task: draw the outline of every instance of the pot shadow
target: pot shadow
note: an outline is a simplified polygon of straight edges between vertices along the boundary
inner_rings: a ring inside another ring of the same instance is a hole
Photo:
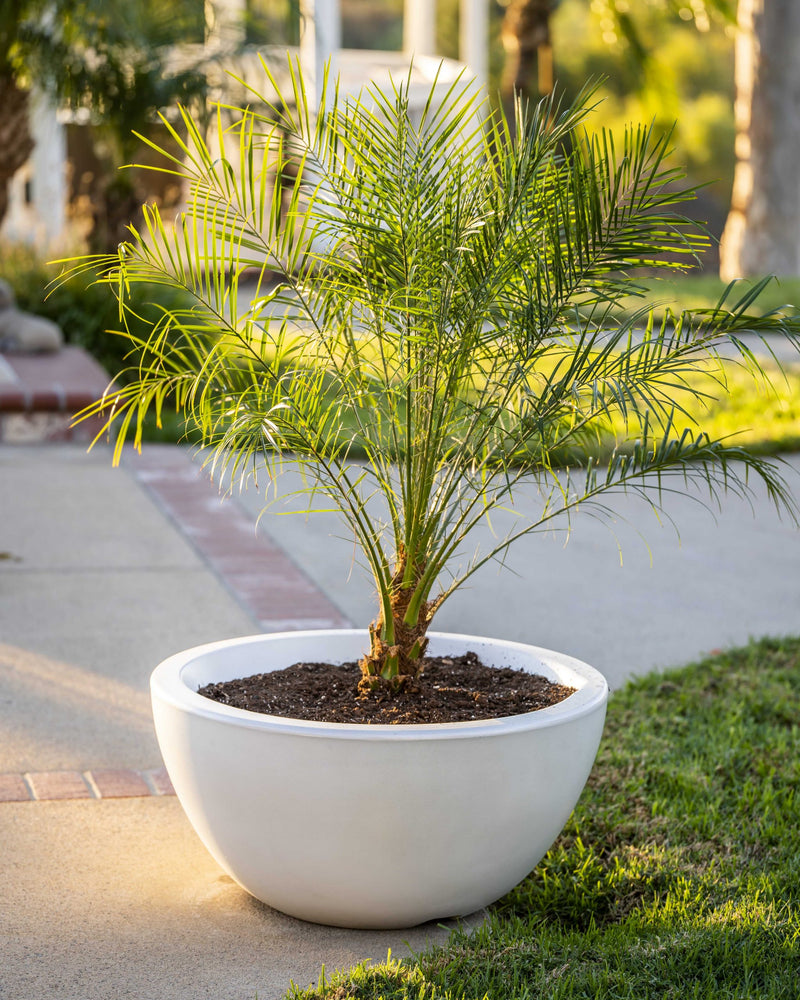
[[[217,880],[219,895],[238,894],[238,904],[255,917],[283,930],[287,935],[306,938],[327,939],[334,943],[370,944],[371,950],[382,944],[381,961],[389,949],[396,957],[417,952],[436,944],[443,944],[454,930],[459,929],[470,936],[483,924],[488,915],[487,909],[483,908],[471,914],[431,920],[411,927],[391,929],[356,929],[309,922],[282,912],[250,895],[227,875],[221,875]]]

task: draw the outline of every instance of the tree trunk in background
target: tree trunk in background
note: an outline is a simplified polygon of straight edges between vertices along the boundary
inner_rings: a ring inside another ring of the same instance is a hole
[[[800,4],[795,0],[738,0],[738,29],[735,52],[736,102],[736,163],[731,207],[720,246],[720,274],[723,279],[772,273],[782,276],[800,276]]]
[[[9,74],[0,74],[0,224],[7,213],[9,183],[18,169],[28,160],[34,145],[29,129],[28,110],[28,93],[18,87],[14,78]]]
[[[510,96],[514,91],[531,101],[550,93],[553,88],[553,61],[550,34],[550,17],[555,6],[554,0],[511,0],[504,17],[501,34],[506,57],[502,86],[503,95]]]

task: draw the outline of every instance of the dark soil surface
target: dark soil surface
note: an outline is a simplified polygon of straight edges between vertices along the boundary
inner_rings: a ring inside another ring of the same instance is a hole
[[[484,666],[475,653],[469,652],[460,657],[427,657],[422,675],[395,693],[381,688],[362,695],[358,690],[361,673],[356,662],[336,666],[320,663],[297,663],[285,669],[205,686],[198,691],[201,695],[222,703],[256,712],[295,719],[344,723],[399,724],[438,723],[490,719],[527,713],[556,704],[570,695],[574,689],[553,683],[541,676],[510,668]]]

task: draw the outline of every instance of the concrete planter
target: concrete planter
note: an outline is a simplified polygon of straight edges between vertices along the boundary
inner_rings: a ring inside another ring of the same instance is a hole
[[[268,634],[206,645],[177,654],[157,666],[150,683],[156,729],[165,764],[185,812],[205,845],[225,871],[255,897],[286,913],[309,921],[358,928],[396,928],[473,912],[507,892],[533,868],[552,844],[576,803],[594,761],[605,718],[607,686],[602,675],[584,663],[552,651],[500,640],[432,633],[429,651],[434,655],[474,650],[486,663],[524,668],[577,688],[577,692],[558,705],[537,712],[490,721],[404,726],[317,723],[261,715],[215,703],[195,693],[201,685],[281,668],[299,661],[343,662],[360,658],[368,644],[365,631],[344,630]]]

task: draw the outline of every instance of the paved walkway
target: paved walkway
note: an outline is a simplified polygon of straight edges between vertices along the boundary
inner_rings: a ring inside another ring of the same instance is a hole
[[[446,931],[431,926],[393,933],[352,932],[303,924],[253,901],[220,871],[188,827],[163,771],[150,721],[147,685],[152,665],[181,647],[256,631],[368,622],[373,612],[371,588],[352,564],[353,550],[329,515],[264,518],[254,530],[261,499],[253,493],[224,503],[183,449],[152,446],[113,470],[105,448],[87,455],[79,445],[0,446],[0,873],[0,999],[7,1000],[94,998],[261,1000],[281,997],[291,979],[305,985],[327,970],[442,938]],[[614,534],[589,519],[578,520],[567,548],[560,537],[537,537],[517,548],[504,575],[489,567],[441,613],[440,628],[524,639],[582,656],[605,671],[615,687],[631,674],[679,663],[754,635],[800,633],[800,530],[777,520],[761,497],[753,508],[731,501],[716,522],[701,506],[681,499],[671,507],[682,530],[682,542],[634,503],[626,502],[617,532],[625,561],[621,567]],[[789,471],[800,493],[800,461],[793,459]]]

